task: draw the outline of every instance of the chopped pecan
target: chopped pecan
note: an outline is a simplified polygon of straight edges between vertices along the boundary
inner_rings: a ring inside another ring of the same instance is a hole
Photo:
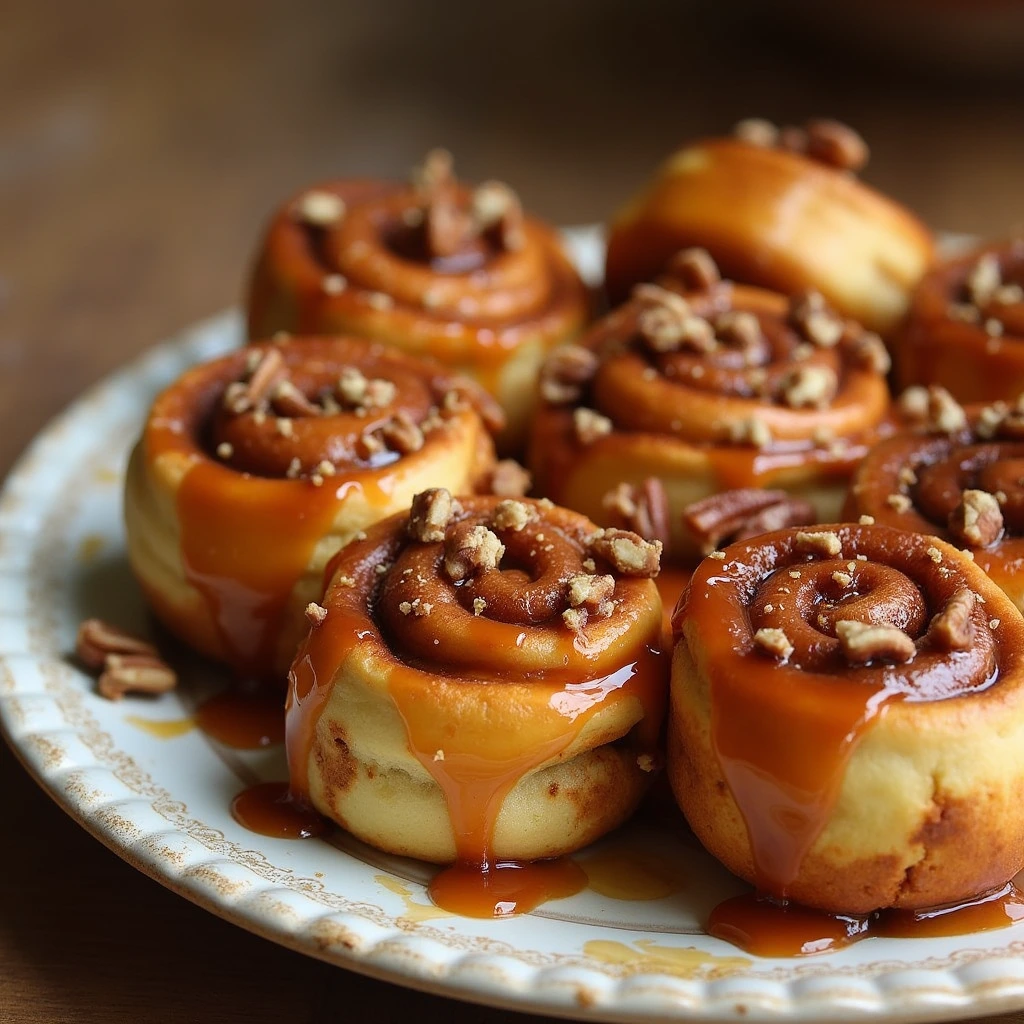
[[[783,397],[786,404],[792,408],[812,407],[821,408],[828,406],[838,390],[838,378],[834,370],[829,366],[803,365],[795,368],[788,374],[783,384]]]
[[[473,227],[470,215],[458,202],[453,187],[438,186],[433,189],[425,211],[424,232],[427,250],[430,255],[443,258],[459,252],[471,237]]]
[[[834,624],[840,648],[848,663],[855,665],[864,665],[874,661],[885,661],[903,664],[913,659],[916,653],[916,647],[912,638],[896,626],[863,623],[855,620],[840,620]]]
[[[419,451],[424,445],[424,436],[422,430],[404,411],[400,411],[394,417],[379,428],[380,438],[387,447],[404,455]]]
[[[480,184],[473,193],[472,206],[476,229],[482,234],[491,232],[501,249],[508,251],[521,249],[525,242],[524,217],[522,206],[518,196],[507,184],[495,180]]]
[[[591,552],[607,561],[620,574],[630,576],[651,577],[656,576],[660,569],[660,560],[663,546],[660,541],[646,541],[634,532],[614,528],[601,531],[591,540]]]
[[[397,386],[391,381],[379,378],[369,379],[355,366],[342,368],[335,390],[335,394],[344,407],[356,409],[384,408],[393,402],[397,393]]]
[[[454,160],[450,151],[441,147],[436,147],[427,152],[422,164],[414,168],[412,175],[412,183],[421,193],[429,196],[436,187],[450,185],[454,180],[453,169]]]
[[[982,408],[974,427],[975,434],[982,439],[991,439],[1000,431],[1009,414],[1009,407],[1005,402],[997,401]]]
[[[992,253],[986,253],[981,256],[968,273],[965,283],[967,293],[972,303],[976,306],[984,306],[988,304],[1002,284],[1002,274],[1000,264],[996,255]]]
[[[954,593],[941,612],[934,616],[929,627],[929,633],[942,649],[949,651],[966,650],[971,646],[974,633],[973,614],[976,604],[976,594],[968,588],[961,588]]]
[[[274,386],[270,398],[271,407],[276,414],[287,417],[299,417],[314,416],[321,413],[322,409],[313,403],[293,384],[288,379],[278,381]]]
[[[779,142],[779,129],[770,121],[760,118],[747,118],[740,121],[734,126],[733,133],[735,137],[750,144],[763,148],[775,148]]]
[[[669,502],[667,492],[661,480],[656,477],[648,477],[638,487],[624,482],[603,496],[602,505],[617,518],[623,527],[636,533],[648,540],[658,540],[667,545],[670,539]]]
[[[97,618],[93,618],[82,621],[77,632],[75,654],[83,664],[92,669],[101,669],[110,654],[126,655],[135,655],[158,658],[158,653],[155,646]]]
[[[446,530],[459,506],[446,488],[430,488],[415,495],[412,500],[407,528],[407,533],[412,539],[421,543],[439,542],[444,540]]]
[[[890,355],[879,335],[865,330],[854,343],[853,350],[854,356],[863,367],[883,376],[889,373],[892,363]]]
[[[785,661],[793,652],[794,648],[785,631],[779,628],[764,627],[757,630],[753,636],[754,643],[760,648],[778,659]]]
[[[961,542],[975,548],[987,547],[999,539],[1003,531],[1004,524],[1002,511],[996,497],[987,491],[975,489],[968,489],[964,491],[960,502],[949,515],[948,528],[951,534]]]
[[[901,393],[896,402],[898,410],[903,418],[910,424],[917,426],[922,425],[928,420],[929,400],[928,389],[922,386],[916,385],[907,388]]]
[[[572,608],[584,607],[591,613],[600,610],[613,596],[615,588],[615,578],[610,575],[596,575],[583,574],[572,577],[567,583],[567,599]]]
[[[666,268],[669,275],[677,279],[689,291],[702,292],[709,291],[722,280],[718,266],[706,249],[693,247],[682,250],[674,255]]]
[[[815,522],[815,511],[808,502],[790,497],[785,491],[745,488],[721,492],[688,505],[683,512],[683,523],[705,554],[719,547],[723,541],[745,539],[776,529]]]
[[[944,387],[932,384],[928,389],[928,402],[926,426],[929,432],[950,434],[959,432],[965,428],[967,424],[966,414],[963,408]]]
[[[817,556],[834,557],[839,555],[842,550],[842,545],[839,537],[834,533],[826,531],[809,532],[801,531],[796,534],[794,549],[798,552]]]
[[[522,502],[511,499],[507,499],[498,503],[494,508],[491,519],[491,524],[494,529],[503,530],[521,531],[525,526],[535,518],[535,513],[530,506]]]
[[[568,608],[562,614],[562,618],[564,623],[569,629],[578,634],[582,632],[586,626],[589,618],[586,608]]]
[[[789,322],[806,340],[820,347],[831,347],[837,344],[845,333],[845,324],[826,304],[823,296],[817,291],[809,290],[793,295],[790,300]]]
[[[482,570],[493,569],[499,566],[505,550],[504,546],[495,534],[485,526],[462,522],[449,529],[445,536],[444,568],[449,577],[456,582],[467,579]]]
[[[327,616],[327,609],[315,602],[309,602],[304,610],[305,617],[314,629],[323,623]]]
[[[279,349],[273,347],[266,350],[263,356],[253,370],[246,384],[246,396],[250,406],[257,406],[268,397],[279,375],[285,368],[284,358]]]
[[[717,338],[728,345],[733,345],[744,350],[752,349],[760,344],[763,336],[759,319],[756,315],[748,311],[740,310],[733,310],[720,314],[716,319],[714,325]]]
[[[524,496],[530,489],[532,485],[532,478],[530,473],[514,459],[505,459],[497,462],[490,476],[485,492],[501,497],[515,498]]]
[[[335,193],[322,190],[312,190],[305,193],[297,202],[295,212],[299,220],[306,224],[315,227],[325,228],[339,221],[344,217],[346,210],[346,205],[343,199]]]
[[[774,440],[770,429],[764,421],[758,417],[754,416],[749,418],[732,420],[727,424],[726,433],[731,441],[738,444],[749,444],[759,448],[768,447]]]
[[[506,419],[504,411],[495,398],[473,379],[463,376],[455,376],[443,382],[446,386],[442,398],[442,411],[446,413],[455,413],[466,407],[473,409],[483,422],[487,430],[495,435],[506,427]]]
[[[98,693],[109,700],[120,700],[126,693],[160,694],[174,689],[177,684],[177,676],[173,669],[157,657],[138,654],[108,654],[104,663],[104,670],[98,681]]]
[[[806,126],[806,152],[809,157],[842,170],[856,172],[865,166],[869,158],[869,150],[864,140],[855,130],[840,122],[828,119],[815,119],[808,122]]]
[[[556,405],[569,404],[578,401],[582,396],[584,388],[589,384],[598,368],[599,360],[594,352],[581,346],[569,344],[556,349],[547,357],[540,375],[540,394],[546,402]]]
[[[611,433],[613,426],[611,419],[591,409],[583,407],[573,410],[573,426],[577,439],[584,445],[590,444]]]

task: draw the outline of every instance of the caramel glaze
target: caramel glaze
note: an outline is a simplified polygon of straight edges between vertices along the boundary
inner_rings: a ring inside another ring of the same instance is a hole
[[[729,311],[753,312],[761,326],[761,341],[747,352],[723,343],[708,354],[686,350],[655,355],[640,345],[638,322],[644,304],[634,300],[597,323],[579,343],[600,353],[601,363],[591,384],[573,406],[543,405],[535,418],[529,461],[541,492],[609,526],[601,497],[623,479],[658,476],[672,492],[672,480],[698,488],[687,501],[726,489],[781,487],[785,489],[841,487],[873,444],[897,428],[884,376],[861,362],[854,352],[856,329],[849,329],[850,338],[832,347],[809,346],[787,322],[788,300],[780,294],[723,282],[707,293],[683,292],[694,314],[708,319]],[[790,408],[780,398],[785,379],[798,366],[832,369],[839,381],[837,393],[825,407]],[[586,444],[574,431],[573,410],[583,405],[611,419],[612,431]],[[764,447],[728,441],[728,428],[754,418],[770,430],[773,441]],[[835,516],[838,506],[820,513]]]
[[[796,540],[799,530],[781,531],[728,547],[724,561],[706,560],[695,573],[674,617],[675,632],[684,634],[697,668],[710,683],[711,742],[723,775],[747,828],[753,864],[752,880],[760,892],[786,900],[806,854],[829,818],[851,754],[868,729],[897,704],[966,699],[1001,702],[1000,673],[1017,674],[1024,660],[1024,622],[1007,618],[991,627],[980,602],[972,613],[974,639],[968,650],[947,652],[931,636],[930,622],[959,588],[979,585],[973,567],[967,577],[946,546],[942,573],[925,551],[932,539],[879,526],[825,527],[841,539],[842,555],[832,558],[800,554]],[[874,663],[856,668],[844,662],[833,626],[838,619],[892,624],[917,639],[917,654],[909,665]],[[761,627],[783,629],[795,649],[786,662],[777,663],[755,650],[752,635]],[[853,581],[845,588],[832,579],[835,572],[850,573]]]
[[[998,259],[1004,284],[1024,285],[1024,240],[1018,239],[993,244],[937,266],[924,277],[915,292],[907,318],[894,343],[897,382],[901,389],[914,384],[945,386],[961,402],[1014,401],[1024,390],[1024,301],[1003,302],[993,299],[973,308],[972,322],[951,314],[951,307],[971,311],[966,285],[968,275],[981,256],[989,253]]]
[[[967,407],[969,427],[952,435],[928,435],[910,430],[901,431],[872,449],[854,475],[846,507],[848,519],[870,514],[878,523],[915,532],[935,535],[955,545],[963,544],[946,528],[951,513],[960,503],[965,489],[978,489],[1007,496],[1001,504],[1004,530],[992,546],[972,550],[974,560],[1020,607],[1024,593],[1024,441],[1003,436],[1000,429],[993,438],[982,440],[975,431],[983,406]],[[888,500],[894,494],[907,496],[912,503],[906,511],[897,511]],[[900,479],[912,470],[916,482],[909,484]]]
[[[338,196],[345,204],[345,216],[326,228],[307,225],[296,213],[301,195],[287,204],[272,218],[255,268],[249,298],[249,337],[265,337],[280,329],[302,334],[349,332],[377,339],[475,373],[491,394],[497,394],[500,370],[523,342],[539,340],[546,348],[580,331],[590,311],[588,294],[552,229],[534,218],[525,217],[523,245],[505,250],[486,237],[467,238],[457,253],[431,258],[424,239],[423,194],[409,185],[366,181],[330,181],[309,190]],[[342,275],[347,286],[335,295],[324,289],[325,276]],[[464,208],[470,204],[469,190],[456,185],[453,198]],[[373,304],[374,295],[385,295],[389,302]]]
[[[259,834],[281,839],[302,839],[325,835],[330,829],[330,823],[310,808],[291,797],[288,782],[263,782],[250,787],[236,795],[231,804],[231,813],[234,819],[244,827]]]
[[[182,460],[184,468],[176,498],[182,560],[187,581],[201,593],[209,607],[224,657],[240,675],[259,678],[272,672],[281,619],[295,585],[310,562],[316,545],[329,533],[344,506],[351,503],[384,510],[402,472],[402,456],[389,449],[365,459],[356,454],[356,439],[401,412],[420,424],[451,382],[440,370],[358,339],[307,339],[279,344],[291,382],[311,400],[335,384],[342,368],[355,366],[369,378],[383,378],[397,385],[393,401],[360,417],[350,410],[333,415],[292,417],[288,436],[277,429],[277,416],[256,413],[228,414],[221,401],[228,384],[244,378],[251,352],[271,346],[255,346],[190,370],[156,399],[146,426],[143,442],[147,463],[166,458]],[[334,463],[337,473],[316,487],[309,478],[323,459]],[[150,586],[146,593],[159,612],[166,602]],[[428,434],[424,447],[410,458],[429,458],[432,435]],[[295,458],[304,477],[290,479],[285,476]],[[232,445],[229,459],[213,457],[221,443]]]
[[[254,750],[274,745],[284,741],[283,701],[280,692],[257,691],[253,692],[231,690],[213,696],[198,706],[194,714],[195,723],[203,732],[224,745],[235,749]]]
[[[429,891],[439,906],[470,916],[491,917],[529,910],[543,899],[561,897],[586,886],[586,875],[571,863],[507,863],[494,858],[490,841],[504,798],[522,777],[566,751],[595,713],[615,703],[634,701],[633,728],[617,740],[631,744],[639,755],[656,753],[664,708],[666,667],[660,644],[661,617],[656,590],[650,580],[618,579],[614,614],[578,636],[561,623],[566,578],[582,571],[586,539],[594,527],[575,513],[531,503],[538,517],[523,529],[497,531],[507,550],[500,568],[484,572],[462,585],[454,585],[441,568],[442,544],[410,544],[405,537],[406,516],[399,515],[380,523],[338,555],[328,573],[342,573],[353,585],[331,584],[324,600],[328,616],[303,642],[291,671],[287,704],[287,748],[293,792],[299,799],[309,797],[309,760],[318,720],[335,682],[356,650],[361,661],[371,657],[382,689],[390,696],[405,725],[409,749],[443,791],[455,839],[457,862],[437,875]],[[483,523],[496,498],[461,499],[461,518]],[[417,597],[433,605],[428,616],[403,615],[399,605]],[[473,614],[476,597],[487,601],[483,614]],[[488,697],[492,687],[500,687],[500,696]]]
[[[1024,919],[1024,895],[1011,882],[996,890],[963,903],[917,911],[885,910],[866,915],[833,914],[752,894],[735,897],[725,901],[714,908],[706,924],[708,934],[729,942],[753,954],[766,957],[796,957],[831,952],[867,937],[925,938],[963,935],[1004,928]]]

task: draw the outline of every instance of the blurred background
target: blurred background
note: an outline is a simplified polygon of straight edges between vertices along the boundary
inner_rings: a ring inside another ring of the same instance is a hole
[[[285,196],[319,178],[357,174],[403,176],[431,145],[451,147],[465,177],[507,179],[535,211],[562,224],[605,219],[675,145],[695,135],[725,132],[740,117],[756,115],[787,123],[822,114],[848,121],[864,134],[874,151],[865,177],[942,229],[992,235],[1024,222],[1024,4],[1017,0],[630,0],[507,0],[503,2],[216,0],[4,0],[0,49],[0,477],[35,432],[74,395],[139,350],[239,300],[247,262],[267,213]],[[52,808],[3,751],[10,819],[35,825],[0,851],[0,1005],[36,1008],[39,1020],[111,1020],[111,986],[154,986],[162,1009],[148,1020],[198,1019],[177,975],[198,970],[219,1020],[233,1019],[243,988],[287,959],[295,990],[314,991],[295,1020],[314,1019],[344,975],[258,942],[164,892],[119,862]],[[116,966],[154,918],[179,941],[160,943],[160,958],[125,979]],[[296,999],[291,985],[249,1007],[247,1020],[273,1019]],[[352,980],[388,1021],[405,1005],[383,985]],[[121,923],[97,942],[94,924],[100,916]],[[421,1019],[455,1020],[438,999]],[[51,945],[59,914],[60,947]]]

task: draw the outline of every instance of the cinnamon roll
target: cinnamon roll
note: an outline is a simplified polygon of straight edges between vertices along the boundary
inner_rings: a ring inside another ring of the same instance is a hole
[[[945,389],[933,385],[930,389],[916,388],[905,391],[900,402],[917,422],[878,444],[869,452],[854,476],[846,509],[850,518],[868,515],[880,524],[937,536],[970,552],[975,561],[1021,610],[1024,605],[1024,402],[960,406]]]
[[[930,233],[911,212],[862,183],[855,175],[868,162],[868,148],[855,131],[835,121],[812,121],[804,128],[779,129],[764,120],[741,121],[732,137],[704,140],[686,145],[667,159],[647,186],[611,221],[605,279],[612,302],[622,301],[637,282],[654,280],[677,250],[696,245],[708,250],[727,275],[738,281],[788,293],[809,288],[820,291],[833,306],[875,331],[889,332],[907,309],[910,292],[932,261],[933,243]]]
[[[635,288],[632,300],[599,322],[577,343],[552,352],[541,375],[541,404],[532,433],[529,459],[538,492],[605,525],[618,525],[623,485],[634,500],[648,478],[657,478],[667,494],[667,507],[657,523],[671,559],[687,560],[699,555],[699,545],[682,520],[685,507],[726,489],[771,489],[810,502],[819,522],[837,518],[849,476],[871,443],[891,427],[889,397],[885,379],[889,358],[879,338],[836,315],[815,292],[792,297],[722,281],[706,252],[692,249],[677,256],[671,277]]]
[[[364,340],[307,338],[254,346],[191,369],[157,397],[128,469],[125,508],[130,561],[147,599],[162,622],[193,648],[248,675],[285,674],[305,626],[303,607],[321,594],[323,568],[333,552],[370,524],[402,508],[427,484],[443,483],[460,492],[468,491],[494,467],[493,445],[477,407],[500,420],[500,412],[472,381],[454,379],[440,368]]]
[[[551,227],[524,214],[516,194],[504,184],[490,181],[472,189],[453,178],[450,154],[435,149],[411,183],[333,180],[302,192],[274,214],[259,252],[249,289],[249,336],[265,338],[280,330],[309,334],[354,334],[372,338],[412,354],[430,356],[450,368],[474,377],[501,403],[509,419],[503,447],[512,448],[520,439],[533,402],[537,372],[546,351],[578,333],[588,318],[590,297]]]
[[[917,909],[964,902],[1001,887],[1024,866],[1024,620],[1012,603],[966,555],[940,539],[875,525],[842,525],[781,531],[731,546],[698,567],[674,621],[680,637],[673,659],[668,766],[673,790],[694,831],[711,853],[765,894],[834,913],[860,914],[886,907]]]
[[[963,402],[1012,401],[1024,390],[1024,238],[995,244],[942,264],[926,274],[914,294],[908,315],[894,342],[897,382],[901,387],[936,384],[944,387]]]
[[[477,874],[506,861],[532,861],[576,850],[622,822],[633,811],[652,775],[666,696],[668,663],[659,653],[661,607],[654,582],[661,549],[624,530],[598,531],[585,517],[542,501],[474,497],[454,499],[442,488],[418,494],[410,511],[382,521],[336,556],[323,604],[310,609],[314,625],[293,663],[287,707],[287,748],[293,792],[364,841],[389,852],[439,863],[458,862]]]

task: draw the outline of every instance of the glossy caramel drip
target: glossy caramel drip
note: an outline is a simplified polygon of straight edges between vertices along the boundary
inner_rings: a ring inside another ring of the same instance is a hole
[[[1008,927],[1024,919],[1024,895],[1011,883],[996,891],[956,905],[917,911],[885,910],[866,915],[832,914],[791,903],[782,903],[752,894],[735,897],[718,904],[712,911],[706,924],[708,934],[728,942],[752,954],[764,957],[788,957],[807,956],[836,951],[855,942],[872,936],[915,939],[965,935]]]
[[[1024,639],[1020,623],[989,623],[981,603],[973,609],[971,648],[951,652],[932,637],[932,619],[969,579],[946,547],[942,572],[926,553],[930,539],[880,527],[828,527],[841,543],[841,554],[831,558],[801,553],[797,531],[783,531],[727,548],[725,561],[703,563],[675,617],[710,682],[712,744],[721,770],[749,834],[755,884],[762,892],[785,899],[809,849],[821,832],[836,801],[846,765],[862,736],[894,701],[936,701],[985,689],[996,680],[1000,655],[1012,637]],[[897,626],[918,641],[913,663],[903,666],[877,662],[862,666],[847,664],[834,633],[838,619]],[[753,648],[753,634],[761,628],[783,630],[794,649],[784,664]]]
[[[456,587],[439,567],[442,544],[409,544],[404,537],[405,516],[386,521],[339,555],[332,568],[352,585],[331,585],[325,598],[326,620],[306,639],[292,668],[287,727],[288,756],[294,792],[308,794],[308,770],[318,720],[337,674],[355,649],[373,659],[374,669],[404,723],[409,749],[444,794],[456,846],[457,865],[437,875],[430,891],[438,906],[486,917],[530,908],[539,900],[568,894],[586,883],[578,869],[559,863],[529,867],[495,860],[490,842],[504,799],[524,776],[565,753],[595,715],[622,701],[635,702],[629,742],[637,754],[654,755],[660,728],[666,666],[658,645],[660,617],[652,618],[648,601],[658,601],[648,580],[620,579],[616,585],[618,626],[612,618],[586,636],[577,636],[563,624],[564,582],[557,585],[563,604],[538,622],[521,622],[546,604],[546,569],[557,565],[556,575],[579,566],[586,554],[580,539],[590,530],[582,516],[530,504],[538,518],[528,529],[498,531],[513,549],[510,566],[492,570],[477,582]],[[482,522],[497,498],[462,499],[465,522]],[[420,617],[400,610],[413,595],[404,589],[410,577],[416,580],[416,594],[431,607]],[[489,595],[485,613],[474,613],[472,593]],[[546,541],[554,547],[546,559],[528,555]],[[492,687],[501,687],[501,699],[490,699]],[[534,600],[519,600],[533,586]]]
[[[439,907],[450,912],[472,918],[494,918],[526,913],[549,901],[572,896],[586,888],[588,880],[584,869],[574,861],[566,858],[524,863],[500,861],[483,867],[473,862],[458,862],[437,874],[430,883],[428,891],[433,902]]]
[[[228,385],[245,377],[250,356],[244,351],[191,370],[156,400],[144,436],[146,461],[177,460],[181,476],[175,501],[185,579],[204,597],[225,659],[242,675],[262,678],[272,672],[281,623],[295,586],[312,561],[317,544],[331,533],[345,504],[364,506],[363,517],[387,506],[402,466],[399,452],[387,450],[363,459],[356,450],[356,439],[385,419],[401,412],[416,423],[424,418],[447,386],[447,378],[437,370],[365,342],[348,339],[304,339],[301,344],[277,344],[289,381],[310,400],[336,382],[341,371],[351,366],[395,385],[394,396],[385,406],[361,415],[356,408],[330,414],[287,417],[288,431],[281,430],[275,413],[248,410],[230,416],[221,404]],[[324,460],[332,466],[331,475],[315,475]],[[284,471],[294,465],[302,476],[292,479]],[[151,593],[159,607],[162,595]],[[271,351],[270,345],[249,352]]]
[[[283,742],[285,729],[283,701],[281,693],[244,693],[229,691],[211,697],[198,706],[194,714],[195,724],[211,738],[233,749],[256,750]]]
[[[304,839],[323,835],[330,831],[330,823],[320,815],[294,798],[290,793],[288,782],[264,782],[252,786],[235,796],[231,804],[231,813],[234,819],[244,827],[259,834],[281,839]]]

